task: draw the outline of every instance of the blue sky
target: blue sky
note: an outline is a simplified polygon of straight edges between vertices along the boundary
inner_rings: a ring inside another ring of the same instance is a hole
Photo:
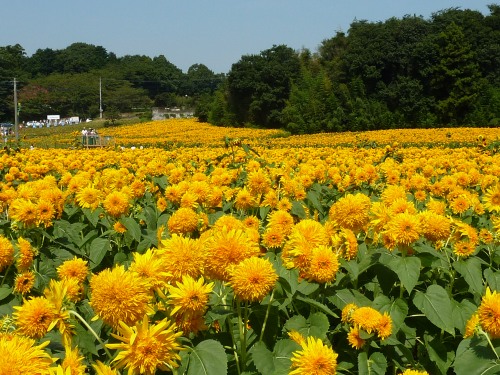
[[[414,14],[428,18],[435,12],[452,7],[477,10],[488,15],[487,4],[499,2],[492,0],[295,0],[146,0],[83,0],[3,0],[0,24],[0,47],[20,43],[29,57],[39,48],[63,49],[76,41],[101,46],[120,57],[126,55],[146,55],[152,57],[163,55],[172,63],[185,72],[193,64],[203,64],[216,73],[227,73],[243,55],[256,54],[275,45],[284,44],[296,50],[307,48],[314,52],[323,40],[333,37],[337,31],[347,31],[352,20],[384,21],[391,17],[400,18],[408,14]]]

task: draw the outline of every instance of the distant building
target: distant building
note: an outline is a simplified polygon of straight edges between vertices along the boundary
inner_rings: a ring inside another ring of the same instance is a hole
[[[174,107],[172,108],[156,107],[152,107],[152,120],[161,120],[173,118],[190,118],[194,117],[194,110],[190,109],[182,109]]]

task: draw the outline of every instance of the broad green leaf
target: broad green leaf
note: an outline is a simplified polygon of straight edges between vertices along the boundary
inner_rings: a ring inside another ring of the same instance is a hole
[[[484,276],[488,285],[489,286],[491,290],[500,290],[500,272],[498,271],[494,272],[491,268],[487,268],[484,272]]]
[[[447,351],[446,347],[441,340],[437,336],[435,337],[425,334],[424,339],[426,344],[425,347],[430,358],[438,367],[442,374],[446,374],[453,361],[454,357],[454,351]]]
[[[101,207],[96,208],[98,209],[92,210],[88,208],[83,208],[82,210],[85,216],[90,223],[95,227],[96,227],[98,222],[99,222],[100,216],[104,211]]]
[[[265,220],[266,220],[268,214],[271,208],[270,206],[266,206],[264,207],[260,207],[259,211],[259,215],[260,219]]]
[[[477,306],[471,302],[467,300],[462,300],[460,303],[453,299],[452,298],[453,310],[453,320],[455,324],[455,328],[456,328],[463,334],[465,331],[465,327],[467,322],[470,318],[477,310]]]
[[[125,217],[121,219],[120,218],[120,222],[126,227],[127,231],[126,233],[132,237],[135,241],[139,242],[141,237],[141,228],[139,224],[134,218],[129,217]]]
[[[372,301],[356,290],[352,289],[343,289],[336,292],[334,296],[327,297],[328,300],[334,304],[337,308],[341,310],[346,304],[351,303],[355,303],[358,307],[365,306],[371,306]]]
[[[433,324],[451,334],[454,335],[455,328],[452,315],[453,309],[451,300],[447,292],[440,286],[433,284],[428,287],[425,293],[417,291],[413,299],[415,305],[429,320]]]
[[[290,213],[300,218],[300,219],[304,219],[308,216],[307,215],[302,205],[302,202],[298,201],[293,201],[292,203],[292,207]]]
[[[2,300],[9,296],[12,292],[12,288],[6,285],[4,285],[0,287],[0,300]]]
[[[317,300],[306,297],[303,297],[299,295],[295,297],[297,298],[296,299],[307,303],[313,307],[331,316],[338,318],[339,316],[332,311],[328,306],[317,301]]]
[[[460,260],[453,263],[453,267],[462,275],[469,286],[471,291],[480,295],[484,294],[483,293],[483,287],[482,276],[481,261],[476,257],[472,257],[464,261]]]
[[[407,316],[408,312],[408,306],[405,300],[401,298],[398,298],[394,300],[391,300],[387,297],[382,295],[377,297],[374,301],[372,307],[378,310],[382,313],[388,312],[391,317],[393,324],[393,333],[397,332],[403,323]]]
[[[476,336],[472,338],[463,340],[458,346],[456,353],[456,358],[453,365],[456,375],[470,375],[472,374],[491,375],[500,373],[500,365],[495,354],[492,349],[488,344],[485,338]],[[498,347],[496,347],[496,353],[500,352]]]
[[[295,351],[300,350],[300,346],[292,340],[284,339],[276,342],[273,352],[267,349],[261,341],[254,345],[250,351],[252,358],[257,369],[261,374],[284,375],[288,374],[290,370],[292,353]]]
[[[286,330],[291,331],[297,331],[305,337],[310,336],[323,339],[325,338],[330,326],[328,319],[325,314],[318,312],[310,315],[308,319],[306,319],[300,315],[295,315],[288,319],[285,325]]]
[[[111,247],[109,239],[103,238],[96,238],[91,243],[89,252],[90,268],[93,269],[97,267],[101,262],[104,258],[106,256],[107,252],[111,250]]]
[[[410,295],[413,289],[417,283],[420,275],[421,260],[417,257],[409,256],[406,257],[396,256],[391,259],[388,265],[398,276],[401,283]]]
[[[227,374],[227,356],[221,343],[215,340],[209,339],[201,342],[190,350],[187,360],[189,361],[187,371],[187,375],[222,375]]]
[[[372,354],[369,359],[367,352],[362,352],[358,354],[358,371],[359,375],[385,375],[387,367],[387,362],[383,354],[376,352]]]
[[[153,177],[153,182],[159,186],[160,188],[164,190],[168,185],[168,177],[165,175],[161,176],[157,176]]]

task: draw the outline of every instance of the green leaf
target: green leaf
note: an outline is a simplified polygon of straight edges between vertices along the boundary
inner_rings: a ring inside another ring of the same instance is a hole
[[[369,359],[366,352],[361,352],[358,356],[358,371],[359,375],[385,375],[387,367],[387,361],[382,353],[376,352],[371,355]]]
[[[453,365],[456,375],[468,375],[472,374],[491,375],[500,373],[500,363],[497,363],[497,357],[483,336],[476,336],[472,338],[463,340],[458,346],[456,353],[456,358]],[[499,348],[496,346],[496,352],[499,353]]]
[[[295,315],[288,319],[285,325],[285,329],[289,331],[296,331],[300,333],[305,337],[312,336],[318,338],[324,339],[325,338],[330,326],[330,324],[326,315],[320,312],[318,312],[310,315],[307,321],[302,315]]]
[[[454,352],[452,351],[448,352],[447,349],[438,336],[434,337],[426,334],[425,333],[424,338],[426,344],[425,347],[428,353],[429,357],[438,367],[442,374],[446,374],[453,361],[454,357]]]
[[[292,203],[292,207],[290,213],[300,218],[300,219],[304,219],[308,216],[307,215],[300,201],[293,201]]]
[[[332,311],[329,307],[321,303],[316,300],[306,297],[303,297],[299,295],[295,297],[297,298],[296,299],[307,303],[313,307],[327,314],[336,318],[340,317]]]
[[[430,285],[425,293],[417,291],[413,299],[415,305],[429,320],[433,324],[451,334],[454,335],[455,328],[452,315],[453,309],[451,300],[447,292],[441,286],[435,285]]]
[[[452,298],[453,310],[453,320],[455,324],[455,328],[456,328],[463,334],[465,331],[465,327],[467,322],[476,311],[478,307],[471,302],[467,300],[462,300],[460,303],[453,299]]]
[[[337,308],[341,310],[346,305],[350,303],[355,303],[358,307],[367,306],[371,306],[372,302],[366,297],[362,294],[356,290],[350,289],[343,289],[336,292],[334,296],[327,297],[328,300],[334,304]]]
[[[372,307],[378,310],[382,313],[388,312],[391,317],[393,324],[393,332],[396,333],[404,322],[407,316],[408,312],[408,305],[404,299],[398,298],[395,300],[390,300],[387,296],[382,295],[377,297],[374,301]]]
[[[82,210],[85,216],[90,223],[95,227],[96,227],[98,222],[99,222],[100,216],[104,211],[101,207],[96,208],[98,209],[92,210],[88,208],[83,208]]]
[[[483,293],[483,288],[482,275],[481,262],[477,257],[473,257],[464,261],[460,260],[453,263],[453,267],[462,275],[469,286],[471,291],[480,295],[484,294]]]
[[[187,371],[187,375],[220,375],[227,374],[227,357],[222,344],[215,340],[210,339],[200,342],[198,345],[191,349],[189,355],[186,360],[189,361]]]
[[[411,292],[417,283],[420,275],[421,262],[418,257],[404,257],[396,256],[391,259],[388,265],[398,276],[402,284],[409,294],[411,294]]]
[[[9,296],[12,292],[12,288],[6,285],[2,285],[4,286],[0,287],[0,300],[2,300]]]
[[[160,188],[164,190],[168,185],[168,179],[166,175],[164,175],[160,177],[157,176],[153,177],[153,182],[159,186]]]
[[[101,262],[104,258],[106,256],[107,252],[111,250],[111,245],[109,239],[103,238],[96,238],[91,243],[89,252],[90,268],[93,269],[97,267]]]
[[[487,268],[484,272],[484,276],[485,278],[487,283],[491,290],[500,290],[500,272],[498,271],[494,272],[491,268]]]
[[[292,340],[285,339],[277,341],[272,352],[266,348],[265,344],[259,342],[253,346],[250,352],[256,368],[262,374],[282,375],[286,375],[290,372],[292,352],[300,350],[300,346]]]
[[[139,242],[141,237],[141,228],[139,224],[134,218],[129,217],[125,217],[120,220],[120,221],[127,229],[126,233],[130,235],[135,241]]]

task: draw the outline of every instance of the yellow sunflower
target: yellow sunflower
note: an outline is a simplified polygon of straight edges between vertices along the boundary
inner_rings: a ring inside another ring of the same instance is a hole
[[[364,330],[368,333],[371,333],[377,330],[379,326],[380,320],[382,316],[378,311],[370,307],[359,307],[352,312],[351,317],[353,324],[358,327]]]
[[[497,183],[494,187],[489,188],[486,192],[482,197],[483,202],[484,204],[484,208],[491,212],[500,212],[500,184]]]
[[[14,334],[4,334],[0,333],[0,372],[3,374],[41,375],[49,375],[51,365],[57,360],[51,357],[44,349],[50,342],[46,341],[39,345],[35,345],[35,341],[27,337]]]
[[[420,221],[417,215],[412,214],[408,213],[402,213],[395,215],[387,225],[386,231],[388,235],[392,237],[395,243],[396,244],[409,245],[416,241],[420,238],[421,226]]]
[[[467,322],[465,327],[464,338],[468,338],[474,336],[480,324],[479,315],[475,312]]]
[[[312,337],[308,337],[301,350],[293,352],[291,360],[292,362],[291,370],[288,375],[336,375],[337,361],[338,354],[333,351],[333,349],[325,345],[320,339],[316,339]]]
[[[495,291],[491,292],[490,288],[487,287],[485,296],[482,297],[482,300],[477,312],[478,314],[480,323],[483,330],[490,334],[492,338],[500,338],[500,295]]]
[[[30,245],[32,244],[27,240],[19,236],[18,241],[19,253],[16,262],[16,266],[19,271],[24,271],[31,267],[34,258],[38,251]]]
[[[130,199],[128,195],[122,192],[118,191],[113,191],[106,196],[104,200],[103,205],[105,210],[110,216],[115,217],[119,217],[127,213],[129,209],[130,205],[129,200]]]
[[[333,282],[340,265],[339,263],[337,254],[333,251],[331,247],[323,245],[321,245],[312,249],[309,265],[306,269],[302,269],[302,275],[305,279],[321,283]]]
[[[199,222],[198,216],[196,212],[191,208],[187,207],[183,207],[178,210],[172,214],[167,223],[167,226],[171,234],[183,234],[193,232],[197,230]]]
[[[85,357],[80,355],[79,350],[78,352],[78,347],[73,348],[69,347],[65,347],[65,357],[62,363],[62,369],[67,372],[69,371],[71,375],[82,375],[86,374],[86,366],[84,362]]]
[[[255,302],[262,301],[267,294],[273,289],[276,283],[278,276],[271,262],[267,259],[256,257],[252,257],[242,261],[230,270],[230,274],[229,283],[233,289],[236,297],[243,301]]]
[[[182,332],[177,332],[175,324],[165,319],[156,324],[150,324],[147,315],[134,326],[129,326],[121,321],[117,327],[118,334],[111,334],[122,343],[106,344],[108,348],[117,350],[118,354],[113,360],[116,369],[126,369],[128,375],[154,375],[158,369],[164,371],[169,371],[173,368],[177,367],[180,360],[179,351],[183,349],[178,339],[182,334]]]
[[[123,321],[127,324],[133,324],[139,320],[147,311],[147,304],[150,300],[151,296],[148,283],[135,273],[126,271],[124,267],[120,265],[110,269],[106,269],[102,271],[97,275],[93,275],[90,281],[91,294],[90,303],[96,314],[100,318],[106,323],[114,327],[118,326],[119,321]]]
[[[173,315],[178,313],[182,314],[186,313],[190,314],[199,313],[203,314],[207,308],[210,293],[212,292],[213,287],[213,283],[205,284],[203,276],[196,280],[188,275],[182,277],[182,282],[176,281],[176,287],[171,285],[168,288],[169,293],[168,298],[168,303],[174,307],[171,313]]]
[[[102,192],[98,189],[92,186],[86,186],[78,191],[76,195],[76,201],[81,208],[88,208],[94,211],[100,205],[102,197]]]
[[[356,325],[350,328],[350,329],[347,337],[349,345],[355,349],[359,350],[360,348],[364,346],[365,342],[365,341],[360,335],[359,329]]]
[[[15,311],[13,315],[18,332],[30,338],[42,338],[47,332],[53,328],[56,323],[57,311],[53,304],[46,297],[33,297],[28,300],[23,301],[23,305],[14,307]]]
[[[133,253],[133,261],[129,267],[127,272],[134,272],[146,281],[150,286],[151,290],[165,288],[172,275],[165,271],[164,264],[161,254],[160,256],[155,249],[148,249],[145,253],[141,254],[136,252]]]
[[[24,295],[25,294],[29,293],[33,287],[35,282],[35,274],[31,271],[26,271],[17,275],[14,281],[14,292],[16,292]]]
[[[0,272],[2,271],[14,262],[14,247],[10,241],[10,240],[5,237],[1,235],[0,236]]]
[[[356,232],[362,230],[369,220],[369,212],[371,204],[370,198],[363,194],[359,193],[357,194],[348,194],[340,199],[332,205],[329,211],[329,215],[330,219],[338,223],[339,227],[350,229]]]
[[[180,281],[184,275],[188,275],[194,278],[196,278],[203,274],[205,266],[205,262],[206,256],[204,251],[202,242],[198,239],[186,238],[175,234],[170,238],[161,241],[157,252],[162,260],[164,271],[168,273],[170,281]]]
[[[83,283],[89,273],[88,261],[82,259],[75,256],[73,259],[64,261],[57,269],[57,274],[60,279],[66,279],[73,278],[77,280],[78,282]]]
[[[118,371],[113,369],[107,365],[98,360],[92,365],[96,375],[119,375]]]

